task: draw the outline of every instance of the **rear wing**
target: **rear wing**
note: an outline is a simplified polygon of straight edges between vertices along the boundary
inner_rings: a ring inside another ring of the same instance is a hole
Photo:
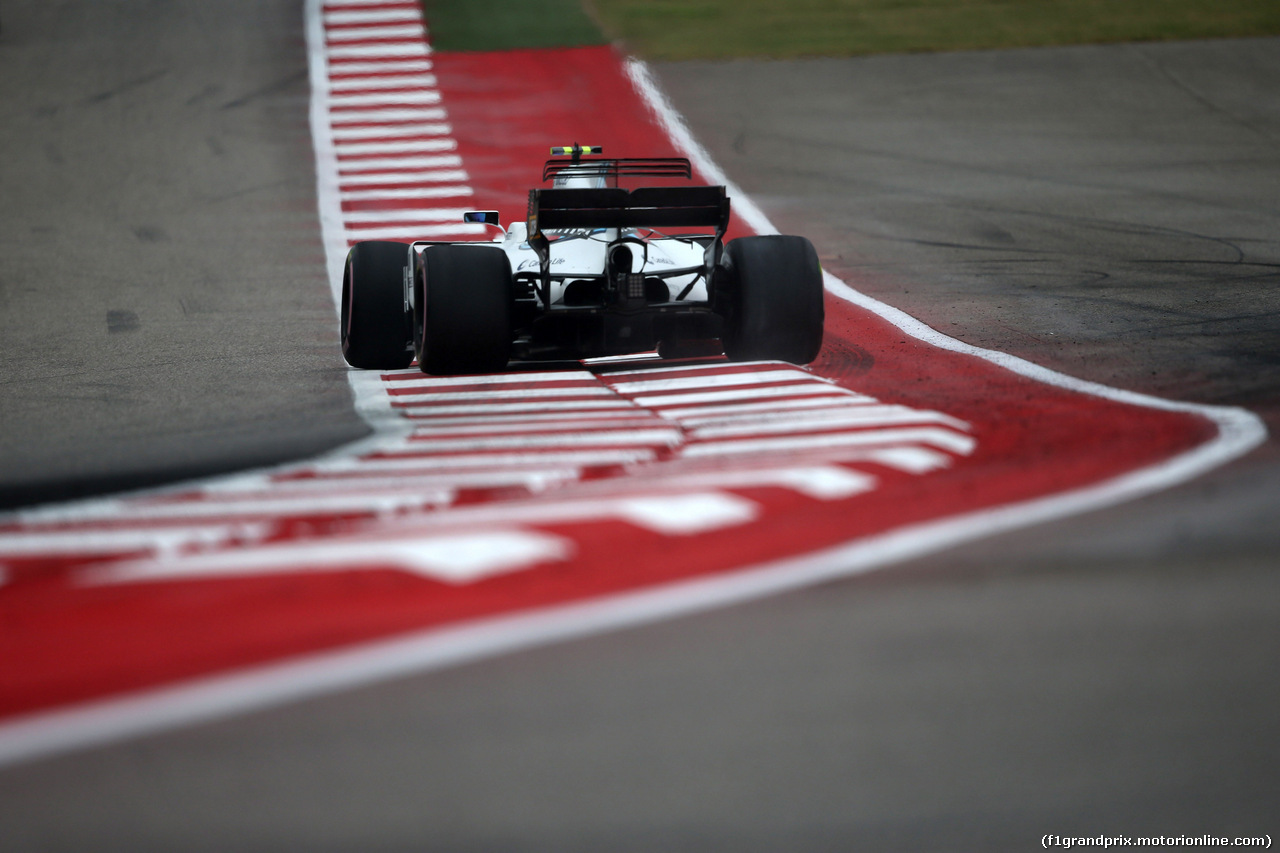
[[[584,228],[702,227],[714,228],[720,237],[727,228],[730,214],[729,200],[724,186],[695,186],[691,187],[643,187],[630,190],[619,188],[581,188],[535,189],[530,191],[527,226],[529,236],[538,236],[545,230]]]
[[[660,177],[689,179],[693,176],[688,158],[627,158],[607,160],[582,160],[575,156],[571,158],[549,160],[545,162],[542,178],[543,182],[556,178],[601,177],[613,180],[614,186],[618,177]],[[598,153],[603,149],[583,149],[585,153]],[[569,154],[569,149],[552,149],[553,153],[564,151]]]
[[[663,228],[680,227],[715,228],[714,236],[705,241],[703,276],[709,281],[723,250],[722,240],[730,220],[730,203],[724,186],[647,186],[628,190],[616,186],[620,177],[693,178],[688,158],[630,158],[582,160],[582,154],[603,154],[602,147],[575,145],[551,148],[551,155],[569,155],[545,161],[542,181],[565,178],[602,178],[604,186],[542,189],[530,190],[527,220],[527,241],[540,261],[540,281],[545,300],[550,298],[550,241],[544,230]]]
[[[700,227],[716,229],[713,236],[705,242],[702,275],[709,281],[723,250],[722,240],[730,219],[730,203],[724,186],[694,186],[690,187],[641,187],[630,191],[620,188],[573,188],[535,189],[530,191],[526,238],[539,260],[539,277],[544,300],[550,292],[550,240],[543,231],[563,229]]]

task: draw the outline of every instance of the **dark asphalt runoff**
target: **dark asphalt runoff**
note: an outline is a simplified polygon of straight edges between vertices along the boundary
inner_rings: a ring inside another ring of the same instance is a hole
[[[8,0],[0,8],[0,360],[0,507],[156,484],[312,454],[368,432],[351,407],[316,218],[314,158],[309,132],[309,84],[299,2],[165,2]]]
[[[538,650],[0,771],[0,849],[609,851],[1030,850],[1045,836],[1280,835],[1280,455],[1275,445],[1181,488],[1103,512],[1003,536],[870,575],[722,611]],[[1280,40],[780,62],[676,63],[655,70],[712,154],[784,231],[811,235],[829,270],[943,331],[1091,379],[1180,399],[1248,405],[1280,428]],[[167,13],[168,5],[85,3],[62,23],[50,3],[4,5],[4,148],[54,186],[3,212],[5,360],[5,401],[48,449],[75,427],[135,449],[148,434],[162,450],[192,431],[215,432],[318,412],[341,433],[343,396],[307,195],[300,11],[294,2],[215,4]],[[167,431],[139,413],[197,397],[217,401],[212,423],[188,412]],[[261,400],[264,364],[296,384],[292,400]],[[182,387],[140,390],[134,378],[150,372]]]

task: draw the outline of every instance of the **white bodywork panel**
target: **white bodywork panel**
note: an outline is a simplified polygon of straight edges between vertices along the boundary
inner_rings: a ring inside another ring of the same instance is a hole
[[[583,230],[561,232],[549,231],[552,276],[565,277],[598,275],[605,270],[607,246],[619,238],[619,229]],[[677,238],[657,236],[647,237],[648,231],[626,231],[623,236],[642,241],[646,248],[634,246],[631,272],[655,275],[681,268],[701,267],[704,262],[704,248],[697,243]],[[539,259],[526,240],[526,227],[524,223],[513,223],[505,234],[494,241],[507,253],[514,273],[537,273],[540,268]],[[691,282],[699,279],[682,301],[693,303],[706,302],[708,298],[706,283],[695,273],[665,279],[673,302]],[[551,301],[553,305],[563,301],[564,282],[552,281]]]

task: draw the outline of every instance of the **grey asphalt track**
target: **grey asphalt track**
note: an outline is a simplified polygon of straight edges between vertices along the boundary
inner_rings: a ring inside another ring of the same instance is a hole
[[[719,612],[537,650],[0,772],[0,850],[1027,850],[1056,835],[1276,835],[1280,787],[1280,566],[1280,457],[1272,443],[1248,459],[1185,486],[1117,509],[995,538],[868,576]],[[1030,357],[1073,374],[1177,398],[1251,405],[1276,428],[1280,345],[1276,320],[1280,236],[1280,41],[1244,41],[794,62],[679,63],[655,69],[712,154],[785,231],[812,235],[829,269],[947,333]],[[239,39],[276,39],[289,50],[254,55],[277,81],[301,31],[295,3],[255,5],[269,32],[236,32],[205,16],[209,81],[191,80],[195,91],[226,82],[213,57]],[[306,339],[297,366],[318,382],[336,369],[321,341]],[[319,262],[295,283],[322,336]],[[127,305],[128,281],[109,279],[91,319]],[[0,63],[12,46],[25,5],[6,4]],[[262,248],[252,282],[282,267]],[[318,252],[316,237],[299,234],[299,255]],[[258,131],[268,142],[289,126],[263,122]]]
[[[308,122],[309,86],[298,2],[11,2],[4,3],[0,41],[0,356],[0,419],[0,507],[150,485],[316,453],[368,431],[352,412],[316,224],[314,163]]]

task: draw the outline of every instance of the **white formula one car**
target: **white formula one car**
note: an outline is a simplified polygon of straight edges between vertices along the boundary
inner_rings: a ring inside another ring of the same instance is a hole
[[[723,243],[731,212],[724,186],[671,185],[691,178],[690,162],[685,158],[583,159],[602,149],[576,145],[553,149],[542,176],[553,188],[530,190],[527,222],[501,227],[496,210],[468,212],[463,220],[489,224],[502,232],[494,241],[359,242],[350,251],[344,269],[341,312],[342,351],[350,366],[371,369],[405,369],[415,358],[425,374],[450,375],[501,371],[511,359],[574,359],[657,351],[664,359],[725,353],[730,360],[781,360],[803,365],[818,356],[823,332],[823,282],[817,254],[808,239],[795,236],[750,236]],[[653,178],[668,185],[621,188],[621,179]]]

